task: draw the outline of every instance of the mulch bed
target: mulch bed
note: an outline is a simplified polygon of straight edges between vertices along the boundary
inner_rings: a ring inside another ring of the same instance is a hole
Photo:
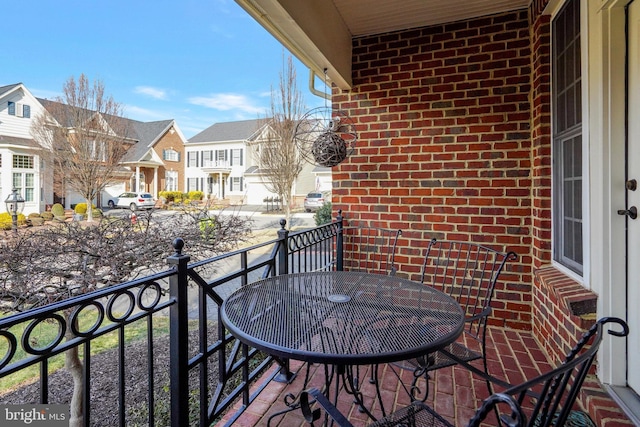
[[[91,399],[90,414],[92,426],[117,426],[119,413],[118,400],[118,348],[91,356]],[[148,414],[147,359],[148,353],[146,340],[139,340],[128,344],[125,350],[125,395],[127,419],[125,425],[130,426],[146,426]],[[169,397],[169,337],[167,335],[154,338],[155,404],[156,425],[170,425],[168,416],[170,404]],[[49,404],[68,404],[71,399],[73,384],[71,375],[63,368],[49,375]],[[38,382],[18,388],[0,396],[0,401],[4,404],[15,404],[38,403],[40,399],[40,388]],[[217,363],[209,363],[210,376],[217,381]],[[190,343],[194,342],[196,331],[189,340]]]

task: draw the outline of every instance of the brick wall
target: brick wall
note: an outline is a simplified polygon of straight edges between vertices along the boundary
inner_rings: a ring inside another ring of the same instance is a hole
[[[347,111],[356,123],[360,135],[356,152],[345,162],[334,169],[333,200],[335,209],[342,209],[348,220],[366,221],[373,226],[403,229],[397,260],[401,275],[416,279],[426,243],[431,238],[477,241],[501,250],[514,250],[520,258],[505,269],[496,294],[496,318],[503,325],[530,329],[531,316],[532,252],[532,155],[531,103],[532,65],[530,28],[527,9],[473,20],[355,39],[353,57],[353,89],[348,92],[333,91],[334,107]]]
[[[183,142],[177,131],[172,133],[169,129],[158,141],[153,148],[157,155],[162,159],[163,157],[163,150],[168,149],[172,149],[180,153],[179,161],[164,161],[165,165],[158,168],[158,191],[164,191],[166,184],[165,174],[166,170],[178,171],[178,190],[183,192],[186,188],[184,170],[186,158],[186,154]]]

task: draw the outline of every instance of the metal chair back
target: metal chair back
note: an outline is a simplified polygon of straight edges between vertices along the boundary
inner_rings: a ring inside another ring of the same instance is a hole
[[[399,229],[390,229],[371,227],[360,225],[351,225],[343,228],[343,269],[349,271],[361,271],[371,273],[394,275],[397,270],[395,263],[395,258],[398,239],[403,232]]]
[[[501,252],[479,244],[471,242],[451,241],[433,239],[429,242],[422,266],[420,281],[450,295],[460,303],[466,316],[466,323],[465,332],[472,337],[481,342],[484,349],[484,336],[488,318],[491,313],[491,304],[498,279],[507,261],[517,259],[517,255],[513,252]]]

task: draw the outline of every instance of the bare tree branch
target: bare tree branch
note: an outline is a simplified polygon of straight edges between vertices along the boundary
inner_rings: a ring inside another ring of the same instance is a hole
[[[296,80],[296,72],[292,57],[289,56],[285,68],[280,74],[279,86],[277,92],[272,89],[269,116],[262,121],[266,126],[264,134],[257,144],[257,159],[263,181],[267,189],[281,198],[285,211],[286,224],[290,224],[291,208],[293,201],[293,187],[306,162],[303,155],[297,149],[294,137],[297,122],[303,114],[305,108],[302,93],[298,90]]]
[[[54,191],[59,194],[65,194],[69,190],[76,191],[85,199],[88,207],[105,187],[129,175],[119,164],[127,149],[136,141],[129,136],[128,121],[123,116],[122,106],[110,96],[106,96],[103,83],[99,80],[91,84],[85,75],[81,74],[77,81],[72,77],[68,79],[63,88],[63,96],[53,101],[44,101],[45,113],[34,117],[31,128],[32,137],[43,147],[41,154],[44,160],[53,167]],[[92,209],[87,209],[88,221],[92,221]]]

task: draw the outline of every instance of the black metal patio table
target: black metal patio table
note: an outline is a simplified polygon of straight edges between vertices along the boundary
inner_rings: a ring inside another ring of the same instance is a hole
[[[284,360],[293,359],[335,367],[342,377],[345,388],[361,402],[357,376],[349,375],[350,367],[399,361],[423,356],[454,342],[463,330],[464,314],[458,303],[448,295],[425,285],[394,276],[344,271],[320,271],[274,276],[241,287],[225,300],[221,309],[222,322],[232,334],[244,343]]]

